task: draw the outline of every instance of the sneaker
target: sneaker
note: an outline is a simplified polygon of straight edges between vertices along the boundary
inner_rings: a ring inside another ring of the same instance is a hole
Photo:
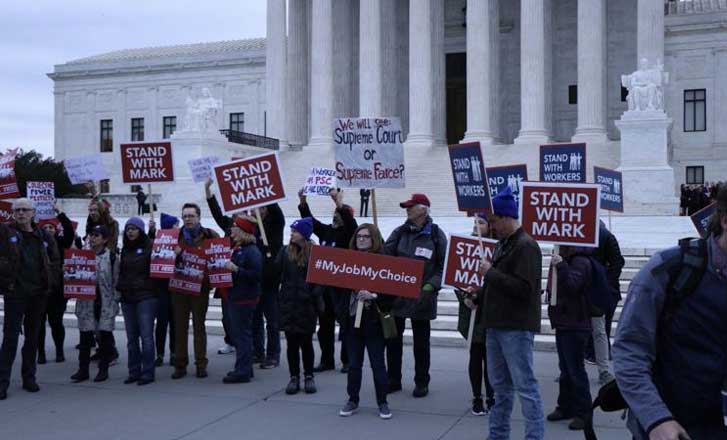
[[[27,391],[33,393],[40,391],[40,388],[37,383],[35,379],[25,379],[27,380],[23,380],[22,388]]]
[[[295,376],[291,377],[290,381],[285,390],[286,394],[290,395],[297,394],[300,390],[300,384],[299,377]]]
[[[586,429],[585,428],[585,422],[582,418],[578,417],[576,417],[569,423],[568,428],[570,430],[577,431]]]
[[[249,383],[251,378],[247,377],[239,376],[235,375],[227,375],[227,376],[223,378],[223,383],[228,384]]]
[[[317,392],[317,389],[313,376],[305,376],[304,381],[304,390],[306,394],[312,394]]]
[[[335,365],[332,365],[320,363],[318,366],[314,367],[313,371],[317,373],[335,369]]]
[[[383,403],[379,405],[379,415],[381,419],[387,420],[392,418],[392,414],[389,408],[387,403]]]
[[[473,399],[472,408],[472,414],[476,416],[483,416],[488,414],[488,413],[487,409],[485,409],[483,400],[481,397],[477,397]]]
[[[342,417],[346,417],[350,416],[358,410],[359,404],[351,401],[347,401],[343,408],[339,411],[339,415]]]
[[[260,369],[270,369],[277,368],[279,365],[279,361],[274,359],[264,360],[260,365]]]
[[[614,380],[614,378],[612,374],[608,371],[603,371],[599,373],[599,384],[603,386],[609,383]]]
[[[345,374],[347,374],[349,371],[349,365],[347,364],[343,364],[341,370],[340,368],[340,373]]]
[[[226,345],[219,349],[218,349],[217,353],[221,355],[223,355],[230,354],[235,352],[235,347],[228,344],[224,344]]]
[[[175,368],[175,370],[174,372],[171,376],[171,378],[176,380],[184,377],[188,374],[187,373],[186,369],[181,369]]]
[[[415,388],[412,393],[413,397],[418,398],[422,398],[428,395],[428,386],[424,385],[416,385]]]
[[[572,418],[567,414],[560,408],[556,408],[553,412],[547,415],[546,419],[551,422],[565,420]]]

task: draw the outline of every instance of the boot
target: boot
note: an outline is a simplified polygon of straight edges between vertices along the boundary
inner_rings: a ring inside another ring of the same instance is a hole
[[[73,383],[77,383],[85,381],[89,379],[90,378],[88,366],[84,367],[79,367],[78,371],[71,376],[71,379]]]
[[[77,372],[71,376],[71,380],[75,383],[83,382],[89,379],[90,351],[90,347],[85,347],[81,346],[79,350],[79,368]]]
[[[62,347],[56,350],[56,357],[55,362],[57,363],[61,363],[65,361],[65,358],[63,349]]]
[[[37,363],[38,364],[46,364],[47,361],[46,356],[45,350],[40,350],[38,354]]]
[[[103,382],[107,380],[109,376],[108,375],[109,363],[106,361],[100,361],[99,364],[99,370],[95,378],[94,377],[94,382]]]

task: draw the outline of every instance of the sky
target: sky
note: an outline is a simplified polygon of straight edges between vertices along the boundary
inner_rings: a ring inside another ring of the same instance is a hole
[[[34,149],[46,156],[52,156],[54,123],[53,104],[53,82],[45,75],[53,71],[53,66],[75,59],[120,49],[264,37],[266,24],[266,0],[31,0],[0,0],[0,124],[0,151],[10,148],[21,147],[26,150]]]

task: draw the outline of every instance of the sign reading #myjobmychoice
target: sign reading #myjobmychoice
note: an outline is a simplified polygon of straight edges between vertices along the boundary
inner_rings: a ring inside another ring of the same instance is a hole
[[[568,144],[548,144],[540,146],[540,182],[546,182],[575,183],[586,183],[586,143],[570,143]]]

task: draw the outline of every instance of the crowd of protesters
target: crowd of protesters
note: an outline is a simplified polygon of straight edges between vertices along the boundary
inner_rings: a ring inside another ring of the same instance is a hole
[[[706,182],[705,184],[693,185],[682,184],[680,188],[680,215],[685,216],[693,215],[695,213],[708,206],[716,200],[718,188],[725,182]]]
[[[476,216],[473,234],[498,240],[491,260],[482,258],[478,265],[481,287],[455,291],[460,303],[460,332],[474,335],[468,346],[473,415],[489,415],[489,439],[509,439],[511,415],[516,394],[525,421],[525,439],[542,439],[546,422],[569,420],[569,429],[582,431],[592,425],[591,393],[586,367],[587,359],[597,364],[600,384],[618,386],[631,410],[628,424],[636,439],[726,438],[720,403],[727,343],[727,279],[727,187],[708,193],[718,206],[710,222],[709,236],[695,243],[690,267],[703,266],[684,273],[680,264],[692,244],[658,253],[632,282],[613,350],[615,381],[610,368],[610,324],[621,296],[619,279],[624,263],[617,240],[602,223],[598,248],[564,246],[549,259],[559,298],[553,302],[546,288],[550,325],[555,331],[560,373],[558,401],[546,418],[533,363],[534,336],[541,331],[541,273],[543,258],[540,246],[519,226],[517,197],[507,188],[492,198],[493,213]],[[429,395],[431,354],[431,321],[437,318],[438,294],[441,288],[448,237],[430,216],[431,203],[425,194],[414,194],[400,205],[407,219],[385,239],[375,224],[357,224],[352,207],[343,203],[343,191],[332,190],[332,222],[326,225],[314,216],[303,193],[299,193],[299,217],[290,223],[290,242],[283,244],[285,217],[277,204],[260,209],[260,216],[241,215],[224,216],[207,182],[205,189],[209,209],[232,246],[232,255],[224,265],[232,274],[232,287],[215,291],[222,303],[225,344],[219,354],[236,353],[233,368],[222,380],[226,385],[251,382],[255,368],[277,368],[281,361],[280,331],[284,332],[289,379],[285,393],[317,393],[315,374],[336,369],[335,328],[339,324],[341,372],[347,374],[347,400],[338,414],[351,417],[359,407],[364,352],[368,353],[380,418],[392,418],[386,395],[402,390],[403,334],[409,318],[413,338],[414,372],[413,398]],[[211,291],[209,276],[204,274],[200,295],[185,295],[170,291],[168,281],[150,277],[152,243],[158,232],[156,223],[132,216],[121,229],[102,199],[90,202],[85,237],[77,237],[70,219],[57,208],[57,218],[36,223],[34,202],[23,198],[13,202],[13,222],[0,225],[0,292],[4,297],[3,339],[0,354],[0,400],[6,400],[21,327],[24,333],[21,372],[23,390],[39,392],[36,363],[46,363],[44,322],[49,322],[58,362],[65,362],[63,316],[67,302],[63,295],[63,250],[74,247],[92,250],[96,256],[96,297],[75,300],[79,331],[78,370],[70,377],[73,382],[89,381],[91,361],[99,361],[94,382],[106,381],[119,354],[113,336],[119,311],[123,312],[127,341],[128,374],[124,384],[148,385],[155,381],[157,368],[163,365],[167,332],[173,380],[187,376],[189,320],[192,316],[195,377],[208,378],[206,319]],[[363,289],[350,290],[307,283],[306,278],[314,235],[319,245],[424,261],[424,274],[417,299],[396,297]],[[214,230],[202,226],[200,206],[186,202],[178,218],[162,213],[160,229],[179,229],[176,258],[188,247],[201,248],[205,240],[219,237]],[[671,280],[675,272],[694,288],[674,301],[669,296],[687,289]],[[316,366],[313,335],[317,331],[320,359]],[[661,310],[675,304],[664,321]],[[360,309],[360,325],[353,324]]]

